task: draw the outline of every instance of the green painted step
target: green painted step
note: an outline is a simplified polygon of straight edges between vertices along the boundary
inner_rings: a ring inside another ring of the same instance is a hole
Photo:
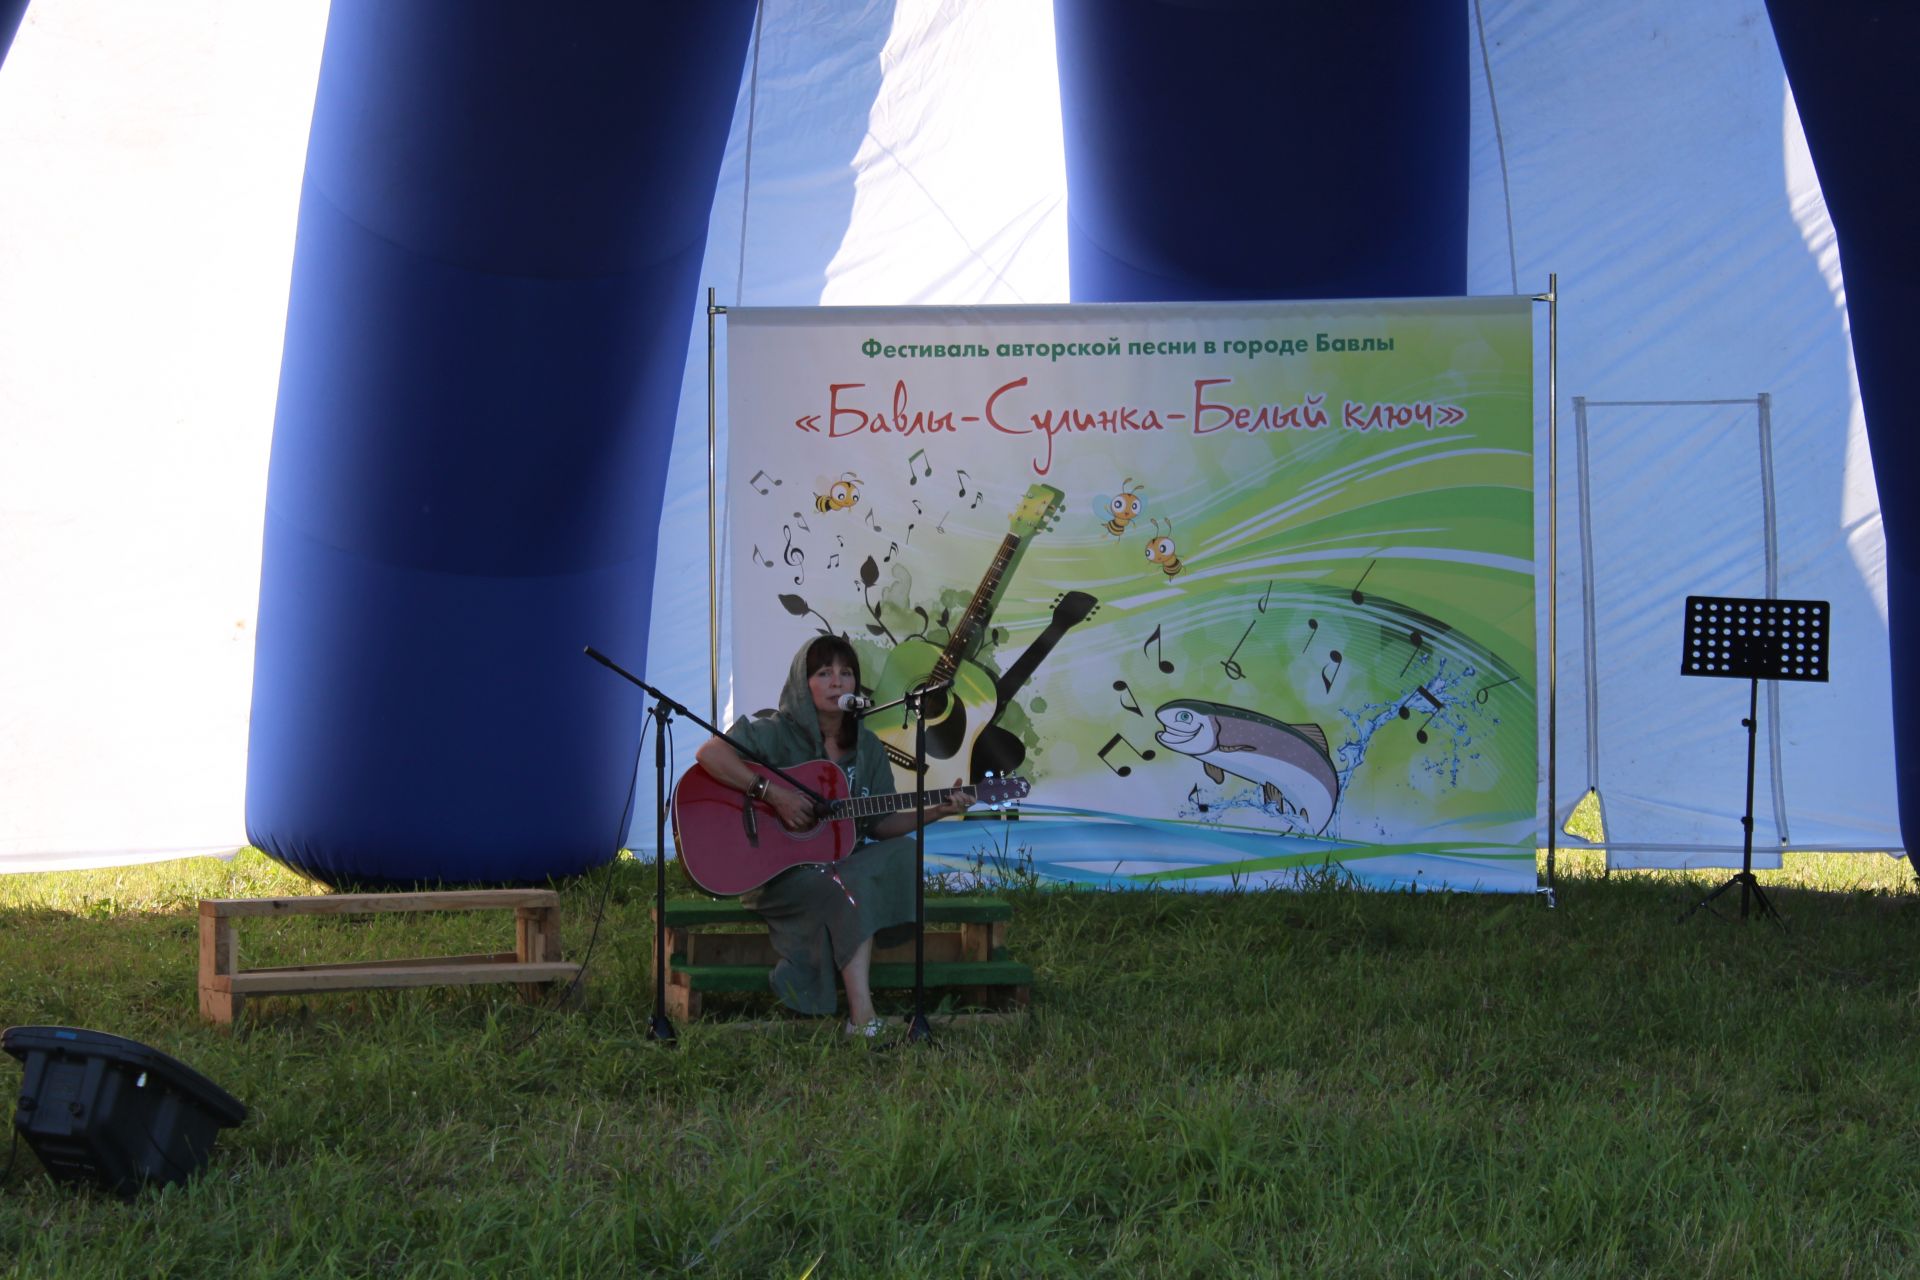
[[[1012,905],[1002,899],[982,897],[928,898],[924,905],[928,924],[987,923],[1010,921],[1013,915]],[[687,927],[735,923],[750,924],[761,923],[761,917],[729,900],[689,899],[670,900],[666,905],[666,921],[669,926]]]
[[[928,963],[923,967],[927,987],[998,986],[1032,986],[1034,977],[1030,966],[1015,961],[995,960],[988,961]],[[760,965],[687,965],[678,955],[670,960],[670,971],[686,975],[693,989],[710,992],[758,992],[767,990],[769,967]],[[901,989],[913,986],[913,967],[912,963],[873,963],[870,972],[870,984],[877,989]]]

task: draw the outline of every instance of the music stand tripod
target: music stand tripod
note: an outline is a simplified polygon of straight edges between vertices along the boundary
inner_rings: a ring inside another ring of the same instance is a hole
[[[1742,722],[1747,734],[1746,805],[1742,821],[1744,836],[1742,869],[1680,916],[1681,923],[1735,885],[1741,888],[1741,919],[1749,918],[1749,896],[1758,902],[1761,913],[1784,927],[1784,922],[1752,873],[1753,813],[1759,681],[1763,679],[1827,682],[1830,605],[1825,601],[1689,596],[1686,601],[1684,650],[1681,675],[1749,679],[1749,714]]]

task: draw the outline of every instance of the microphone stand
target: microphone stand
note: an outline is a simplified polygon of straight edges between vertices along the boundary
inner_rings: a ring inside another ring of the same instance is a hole
[[[951,687],[952,680],[927,682],[912,689],[896,700],[861,710],[857,714],[864,716],[902,705],[906,706],[915,720],[915,877],[914,998],[913,1013],[909,1016],[906,1041],[911,1044],[931,1041],[931,1029],[925,1010],[924,961],[925,912],[924,893],[926,778],[926,731],[924,701],[926,696]]]
[[[667,795],[666,776],[666,736],[671,719],[676,713],[705,728],[729,744],[744,757],[759,763],[811,798],[820,809],[829,808],[829,802],[815,790],[772,765],[685,706],[612,661],[589,645],[585,647],[585,654],[642,689],[654,700],[647,714],[655,720],[656,810],[655,960],[655,1002],[647,1038],[672,1044],[677,1036],[665,1010],[666,966],[664,914],[666,909],[665,867]]]

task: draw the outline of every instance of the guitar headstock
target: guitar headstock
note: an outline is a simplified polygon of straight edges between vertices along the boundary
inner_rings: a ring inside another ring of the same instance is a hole
[[[988,773],[981,782],[974,784],[975,803],[995,809],[1002,809],[1010,806],[1025,798],[1030,792],[1030,784],[1026,779],[1012,775],[997,777]]]
[[[1052,619],[1053,623],[1062,627],[1071,627],[1084,621],[1100,608],[1098,599],[1078,589],[1069,591],[1055,598]]]
[[[1013,535],[1025,538],[1050,527],[1049,521],[1056,520],[1064,503],[1065,493],[1049,485],[1036,483],[1031,485],[1010,518],[1010,530]]]

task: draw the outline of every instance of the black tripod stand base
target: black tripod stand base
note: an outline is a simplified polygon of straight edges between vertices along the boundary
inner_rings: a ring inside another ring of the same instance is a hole
[[[664,1013],[655,1012],[651,1018],[648,1033],[648,1039],[664,1043],[672,1047],[677,1041],[677,1035],[671,1022]]]
[[[1690,908],[1679,919],[1678,923],[1683,923],[1702,908],[1709,907],[1714,900],[1736,886],[1742,886],[1742,919],[1748,918],[1748,893],[1758,904],[1759,915],[1771,918],[1780,927],[1785,928],[1784,920],[1773,906],[1754,875],[1749,870],[1736,873]]]
[[[930,1042],[932,1038],[931,1024],[923,1012],[917,1011],[907,1019],[906,1043],[913,1044]]]

